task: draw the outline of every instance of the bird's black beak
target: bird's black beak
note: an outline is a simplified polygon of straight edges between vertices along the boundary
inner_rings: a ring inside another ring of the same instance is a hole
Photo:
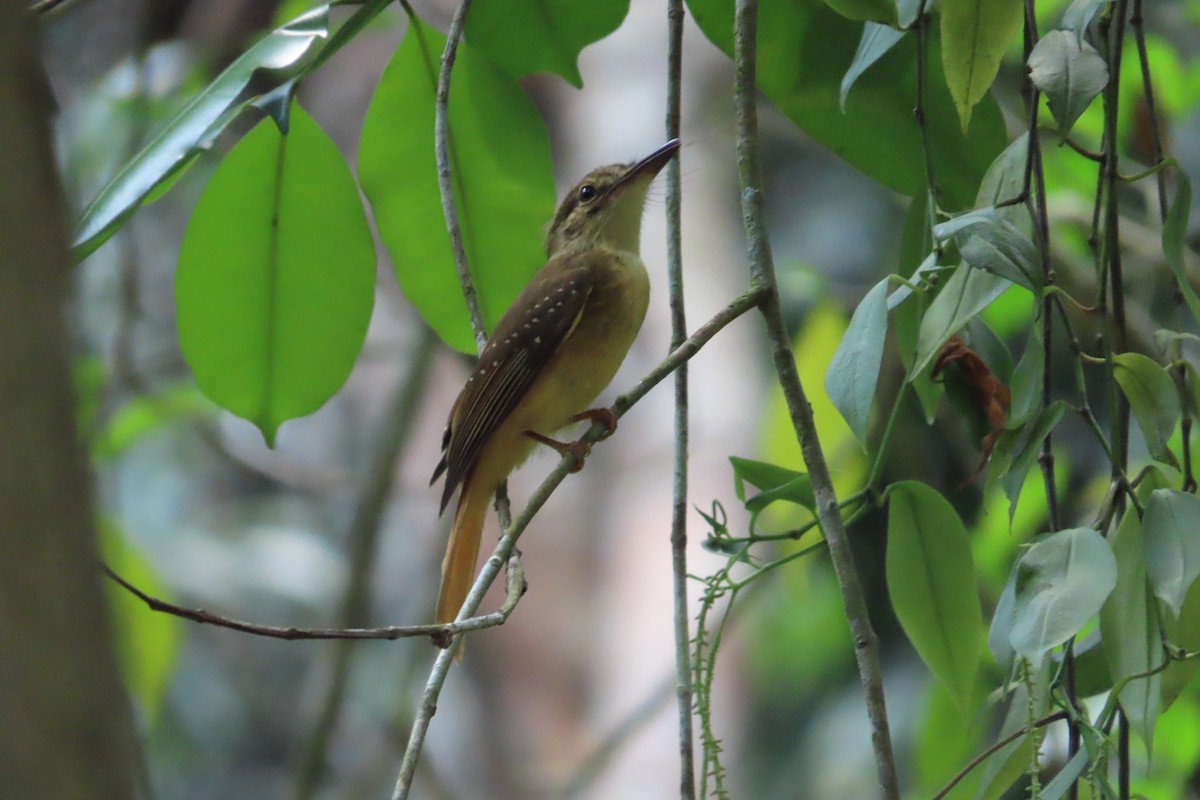
[[[652,153],[631,166],[618,181],[611,186],[610,193],[616,191],[629,182],[640,177],[653,177],[675,156],[681,146],[678,138],[669,141]]]

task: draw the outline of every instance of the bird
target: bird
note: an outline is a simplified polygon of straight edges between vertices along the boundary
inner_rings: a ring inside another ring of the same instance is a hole
[[[444,513],[456,489],[461,489],[442,566],[435,616],[437,624],[453,623],[473,583],[485,517],[495,493],[511,472],[528,458],[537,442],[576,456],[575,471],[581,468],[588,446],[558,441],[550,437],[573,421],[588,419],[604,422],[607,436],[616,429],[616,418],[608,408],[588,408],[617,372],[643,323],[649,302],[649,276],[639,254],[641,221],[648,189],[655,176],[679,152],[679,139],[672,139],[638,162],[608,165],[592,170],[568,192],[549,225],[545,243],[547,259],[501,317],[451,409],[442,444],[442,456],[431,478],[431,486],[446,475],[439,513]]]

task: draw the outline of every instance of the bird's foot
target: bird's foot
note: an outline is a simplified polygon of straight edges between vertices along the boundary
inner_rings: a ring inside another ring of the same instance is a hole
[[[601,440],[609,438],[616,430],[618,426],[617,418],[610,408],[598,408],[588,409],[579,413],[572,417],[572,421],[576,421],[589,420],[593,422],[600,422],[605,426],[606,430],[600,437]]]
[[[575,459],[570,469],[572,473],[578,472],[583,468],[586,457],[590,454],[591,448],[590,444],[583,442],[562,442],[527,429],[525,435],[537,442],[552,448],[562,455],[570,455]]]

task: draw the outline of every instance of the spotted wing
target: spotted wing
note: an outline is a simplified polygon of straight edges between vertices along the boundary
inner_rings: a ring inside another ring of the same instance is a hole
[[[490,437],[524,397],[546,364],[574,329],[593,287],[593,272],[585,266],[570,267],[565,264],[566,257],[556,256],[540,271],[521,293],[501,319],[452,409],[449,424],[443,440],[443,456],[434,473],[431,483],[446,471],[446,481],[440,508],[445,510],[454,491],[469,475]]]

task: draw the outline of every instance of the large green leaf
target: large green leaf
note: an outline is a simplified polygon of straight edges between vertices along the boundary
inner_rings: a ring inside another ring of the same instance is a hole
[[[1167,606],[1174,615],[1179,615],[1190,588],[1200,574],[1200,538],[1197,527],[1200,516],[1200,497],[1172,489],[1156,489],[1146,504],[1143,522],[1146,570],[1153,591]]]
[[[932,672],[952,693],[961,711],[967,712],[980,659],[983,628],[970,545],[960,518],[951,505],[935,490],[919,481],[905,481],[893,485],[888,492],[889,509],[886,566],[887,585],[894,610],[907,636]]]
[[[906,33],[889,25],[873,22],[866,22],[853,59],[841,81],[839,98],[841,110],[845,111],[847,97],[855,82],[866,70],[880,59],[896,44],[903,38]]]
[[[841,16],[851,20],[885,24],[892,25],[897,23],[898,11],[895,0],[823,0],[827,5]]]
[[[1107,66],[1102,56],[1089,44],[1066,30],[1049,31],[1030,52],[1028,63],[1030,80],[1046,95],[1048,107],[1058,126],[1060,133],[1065,136],[1079,117],[1109,81]]]
[[[919,131],[912,114],[915,97],[916,52],[913,37],[906,37],[857,78],[843,114],[840,107],[842,81],[855,56],[861,27],[833,12],[817,0],[791,0],[760,4],[757,64],[759,86],[774,104],[802,130],[868,176],[903,194],[915,196],[926,191],[926,178]],[[989,99],[980,103],[970,135],[963,136],[941,71],[928,71],[926,119],[930,135],[941,208],[969,208],[988,165],[1005,146],[1006,138],[998,107]],[[688,0],[688,5],[703,33],[729,56],[733,53],[734,0]],[[939,52],[936,35],[930,37],[930,61],[937,63]]]
[[[452,162],[460,227],[484,318],[489,330],[545,259],[542,241],[544,226],[554,213],[554,184],[545,125],[525,93],[491,61],[465,43],[459,47],[451,88],[449,115]],[[392,259],[400,287],[425,320],[451,347],[474,354],[474,340],[450,250],[438,189],[433,137],[437,66],[446,38],[413,17],[409,30],[381,77],[365,118],[358,159],[360,182],[372,206],[380,236]]]
[[[180,346],[201,390],[214,402],[257,425],[270,445],[283,421],[314,412],[340,387],[349,374],[364,339],[373,304],[375,251],[355,183],[338,150],[298,105],[291,112],[291,130],[285,138],[271,119],[264,119],[231,150],[209,182],[190,219],[181,246],[175,286]]]
[[[1129,510],[1122,518],[1112,543],[1118,569],[1116,586],[1102,608],[1100,615],[1100,628],[1112,680],[1116,682],[1128,676],[1144,673],[1161,665],[1164,659],[1157,611],[1147,584],[1142,525],[1135,511]],[[1143,740],[1149,754],[1160,700],[1160,676],[1155,675],[1128,682],[1120,693],[1120,705],[1133,728]]]
[[[1114,374],[1117,382],[1126,396],[1152,456],[1156,459],[1175,466],[1176,458],[1167,446],[1180,416],[1180,403],[1176,386],[1164,368],[1148,357],[1137,353],[1123,353],[1114,356]]]
[[[832,359],[825,377],[826,392],[862,444],[866,445],[870,412],[880,368],[887,329],[887,282],[886,278],[870,290],[857,307]]]
[[[312,51],[316,43],[328,35],[328,5],[322,5],[264,37],[231,64],[193,99],[136,155],[113,178],[85,209],[73,235],[73,257],[78,261],[93,251],[109,237],[154,188],[184,168],[212,137],[231,121],[249,101],[242,92],[258,72],[269,71],[275,84],[285,83]]]
[[[943,44],[942,61],[947,83],[959,115],[963,131],[967,131],[976,105],[982,100],[995,78],[1005,52],[1020,31],[1023,17],[1022,0],[942,0],[941,31]]]
[[[1029,548],[1018,562],[1010,640],[1015,652],[1038,665],[1047,652],[1076,634],[1090,618],[1097,613],[1116,584],[1117,570],[1115,558],[1106,540],[1092,528],[1074,528],[1054,532]]]
[[[554,72],[578,88],[583,84],[577,65],[578,56],[583,47],[607,36],[618,28],[629,11],[629,0],[492,0],[474,0],[466,17],[465,38],[472,46],[484,52],[514,79],[538,72]]]

